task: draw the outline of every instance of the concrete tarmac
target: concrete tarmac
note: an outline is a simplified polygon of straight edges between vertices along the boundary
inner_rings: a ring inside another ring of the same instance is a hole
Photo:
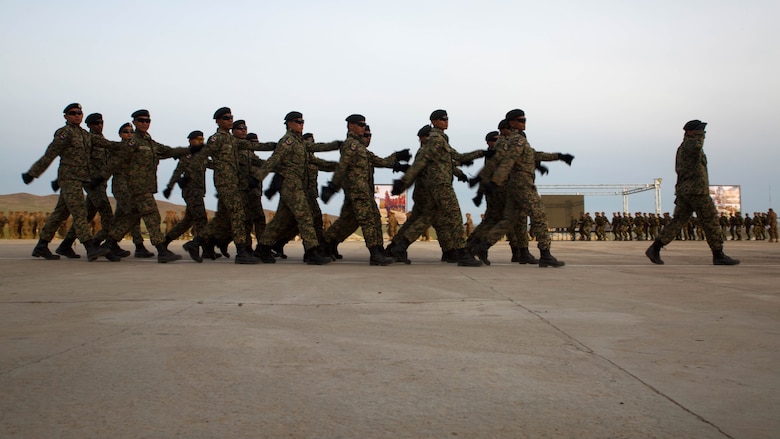
[[[288,258],[273,265],[243,266],[224,259],[198,264],[188,259],[179,240],[170,247],[185,259],[167,265],[128,257],[121,262],[74,260],[47,261],[30,257],[35,241],[0,240],[0,438],[780,438],[780,243],[727,241],[725,252],[743,263],[733,267],[713,266],[706,242],[673,242],[661,253],[666,265],[652,265],[643,254],[650,242],[553,242],[552,253],[568,264],[560,269],[512,264],[507,243],[501,242],[489,251],[493,265],[474,268],[440,262],[438,242],[416,242],[410,249],[411,265],[370,266],[363,242],[348,242],[339,247],[345,259],[325,266],[303,265],[300,244],[287,245]]]

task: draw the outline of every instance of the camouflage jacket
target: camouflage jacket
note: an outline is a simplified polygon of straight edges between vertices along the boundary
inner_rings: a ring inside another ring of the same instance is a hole
[[[538,152],[533,149],[528,142],[524,132],[518,131],[514,131],[511,135],[507,136],[506,141],[501,147],[507,150],[502,159],[498,164],[491,180],[498,185],[502,186],[511,178],[513,183],[525,187],[535,186],[535,173],[537,161],[552,161],[560,159],[558,153],[550,153]]]
[[[77,180],[85,182],[89,181],[91,177],[89,166],[92,147],[90,133],[76,124],[67,124],[55,132],[53,141],[49,145],[44,155],[34,163],[28,172],[32,176],[37,178],[45,171],[55,158],[60,157],[59,169],[57,178],[62,181],[67,180]]]
[[[302,135],[291,130],[287,130],[285,134],[279,141],[273,153],[260,168],[254,168],[251,172],[254,177],[261,181],[271,172],[275,172],[283,177],[282,191],[305,191],[309,184],[310,173],[308,172],[310,154],[307,153],[306,142],[303,140]]]
[[[448,137],[441,129],[433,128],[427,141],[422,144],[415,156],[414,162],[401,179],[405,187],[408,187],[417,180],[422,180],[425,186],[432,189],[437,185],[452,185],[455,165],[471,161],[484,155],[483,150],[476,150],[472,152],[463,154],[456,151],[450,146]]]
[[[152,193],[157,193],[157,169],[160,159],[175,157],[181,157],[190,153],[189,147],[174,148],[155,142],[149,134],[135,131],[132,138],[114,152],[111,157],[108,166],[103,170],[102,175],[106,179],[118,172],[122,172],[126,180],[128,189],[131,194]]]
[[[368,194],[373,197],[374,189],[374,167],[392,168],[396,161],[395,153],[382,159],[366,148],[362,137],[350,132],[341,147],[339,163],[333,176],[332,183],[339,188],[344,188],[345,194],[357,194],[361,195]]]
[[[307,150],[308,159],[307,163],[308,167],[307,170],[307,186],[306,190],[308,196],[317,199],[319,195],[317,183],[319,171],[334,172],[338,166],[338,162],[327,161],[316,156],[311,152]]]
[[[703,195],[709,195],[709,181],[707,167],[707,158],[703,151],[704,134],[696,136],[686,136],[677,151],[676,160],[676,164],[677,182],[675,188],[676,194]]]
[[[171,189],[178,182],[183,181],[182,188],[182,194],[185,198],[190,197],[204,197],[206,189],[205,176],[205,169],[212,166],[210,161],[205,161],[201,159],[203,151],[197,153],[181,157],[166,187]]]

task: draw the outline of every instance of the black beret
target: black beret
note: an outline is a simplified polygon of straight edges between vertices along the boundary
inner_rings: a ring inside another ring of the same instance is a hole
[[[364,116],[359,114],[353,114],[344,119],[349,123],[354,123],[363,122],[366,120]]]
[[[513,109],[506,113],[505,120],[509,121],[525,116],[525,114],[523,110],[519,109]]]
[[[448,116],[447,112],[445,110],[441,109],[437,109],[431,113],[429,120],[433,121],[434,120],[438,120],[443,119],[443,118]]]
[[[500,121],[497,127],[499,131],[500,130],[509,128],[507,119],[504,119]]]
[[[194,131],[193,131],[186,137],[190,140],[194,139],[198,137],[203,137],[204,135],[205,134],[201,131],[198,130]]]
[[[103,120],[102,114],[98,113],[92,113],[86,117],[85,121],[87,125],[90,125]]]
[[[69,110],[74,109],[82,109],[81,105],[78,103],[72,103],[68,105],[67,105],[63,111],[63,113],[67,113]]]
[[[303,117],[302,113],[295,111],[291,111],[284,117],[285,122],[289,122],[289,121],[297,119],[301,119]]]
[[[686,131],[693,130],[704,130],[706,127],[707,123],[705,123],[699,120],[691,120],[685,124],[683,129]]]
[[[313,133],[306,133],[302,136],[304,140],[314,139],[313,138]]]
[[[214,113],[213,117],[215,120],[227,114],[232,113],[231,109],[227,107],[222,107],[218,109]]]
[[[122,134],[121,133],[124,128],[132,128],[132,124],[128,122],[129,123],[123,123],[125,124],[121,125],[118,131],[118,134]]]
[[[136,111],[131,114],[131,117],[135,119],[135,118],[142,117],[150,117],[150,115],[149,111],[145,109],[141,109]]]
[[[245,121],[240,119],[241,120],[234,121],[232,126],[233,130],[242,125],[246,127],[246,123]]]
[[[485,140],[488,141],[495,141],[499,135],[499,132],[497,131],[491,131],[485,136]]]
[[[258,141],[259,139],[257,134],[255,133],[248,133],[246,137],[247,140],[252,141]]]
[[[417,136],[420,137],[426,136],[430,135],[431,130],[431,126],[429,125],[425,125],[418,131]]]

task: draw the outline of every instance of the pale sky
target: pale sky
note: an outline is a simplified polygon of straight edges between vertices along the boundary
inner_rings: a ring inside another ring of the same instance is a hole
[[[780,32],[776,22],[780,9],[778,1],[611,1],[395,1],[266,2],[140,1],[118,5],[110,1],[56,2],[3,2],[0,18],[0,81],[2,85],[0,193],[51,194],[49,182],[56,177],[56,161],[39,180],[26,187],[20,177],[44,152],[55,131],[64,124],[62,109],[70,102],[81,102],[86,113],[103,113],[107,138],[118,140],[117,129],[136,109],[147,108],[153,120],[149,133],[159,142],[172,146],[186,146],[186,135],[196,128],[210,134],[217,129],[211,115],[218,107],[227,106],[265,141],[276,141],[284,134],[283,115],[292,110],[300,111],[318,141],[345,139],[347,114],[364,114],[374,133],[371,149],[382,157],[399,148],[417,149],[416,133],[435,108],[449,111],[451,145],[462,152],[485,147],[484,137],[513,107],[526,110],[528,141],[539,151],[572,153],[576,157],[571,168],[562,163],[550,163],[550,174],[536,179],[539,185],[648,183],[663,177],[662,210],[673,211],[674,159],[687,120],[700,119],[709,123],[706,144],[711,184],[741,185],[743,210],[751,213],[777,207],[780,190],[778,140],[767,130],[780,120]],[[586,197],[586,211],[622,211],[622,197]],[[629,198],[631,212],[655,210],[652,191]],[[481,213],[472,203],[473,190],[455,181],[463,212]],[[176,161],[162,160],[158,172],[158,188],[164,188]],[[390,183],[401,175],[378,169],[376,183]],[[337,214],[343,199],[337,195],[322,211]],[[216,207],[213,185],[206,198],[208,208]],[[474,176],[481,166],[479,161],[465,172]],[[338,153],[325,153],[321,157],[337,161]],[[183,203],[177,189],[170,201]],[[275,210],[277,198],[263,206]],[[320,173],[322,185],[332,174]]]

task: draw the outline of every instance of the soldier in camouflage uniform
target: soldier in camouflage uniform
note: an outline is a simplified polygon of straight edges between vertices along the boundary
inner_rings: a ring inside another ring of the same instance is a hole
[[[103,182],[93,189],[87,184],[83,184],[86,192],[86,206],[87,220],[92,221],[99,212],[102,229],[95,235],[95,239],[102,241],[106,239],[113,219],[113,212],[106,193],[107,183]],[[102,134],[104,122],[101,113],[92,113],[86,117],[86,123],[90,131],[92,145],[90,153],[90,176],[96,176],[108,164],[109,149],[114,147],[113,142],[108,141]],[[76,230],[71,226],[62,242],[54,252],[71,259],[81,257],[73,250],[72,246],[76,238]],[[123,257],[129,256],[129,252],[119,249],[114,252]],[[59,184],[56,179],[52,184],[53,190]]]
[[[348,134],[341,148],[340,159],[332,180],[323,189],[322,198],[326,203],[334,193],[343,188],[345,197],[339,217],[324,235],[324,245],[326,249],[331,248],[361,227],[366,245],[370,253],[369,264],[385,266],[392,263],[393,259],[384,255],[381,216],[374,198],[374,167],[391,168],[395,171],[403,170],[400,166],[400,161],[408,161],[411,157],[408,149],[396,152],[382,159],[368,150],[364,134],[366,125],[364,115],[352,114],[346,118]]]
[[[91,138],[89,133],[79,126],[83,119],[81,104],[74,103],[68,105],[64,110],[65,126],[57,130],[43,157],[33,164],[29,171],[21,175],[25,184],[29,184],[43,173],[56,157],[60,158],[57,180],[61,190],[56,207],[46,221],[40,234],[40,238],[32,253],[33,256],[52,260],[59,259],[58,255],[52,254],[48,248],[48,244],[54,236],[60,225],[71,215],[77,236],[86,249],[88,260],[93,261],[102,256],[106,256],[111,252],[100,248],[99,241],[94,238],[88,226],[83,189],[83,184],[90,180],[89,168],[91,147]]]
[[[728,229],[730,225],[730,222],[729,217],[727,217],[725,212],[722,212],[720,218],[719,217],[720,232],[723,240],[726,240],[727,238]]]
[[[479,157],[492,157],[496,152],[488,150],[478,150],[465,154],[460,154],[450,146],[448,137],[444,132],[448,127],[448,116],[446,110],[434,110],[429,117],[433,127],[427,140],[416,154],[414,162],[401,179],[394,181],[392,193],[397,196],[414,183],[425,185],[430,194],[429,203],[421,213],[416,222],[423,225],[436,224],[438,237],[443,250],[457,252],[459,266],[482,266],[481,262],[475,259],[473,255],[466,250],[466,238],[461,222],[463,216],[452,185],[455,165],[471,161]],[[396,259],[402,258],[412,241],[401,236],[390,251]]]
[[[332,258],[324,256],[314,225],[311,206],[307,194],[309,175],[309,167],[306,141],[302,138],[304,121],[300,112],[294,111],[287,114],[284,119],[287,131],[278,143],[273,153],[260,169],[253,172],[255,178],[261,182],[270,172],[276,172],[282,179],[279,204],[275,215],[268,224],[265,231],[259,240],[255,254],[265,263],[276,263],[271,249],[275,243],[285,238],[287,226],[290,222],[295,221],[305,249],[305,258],[309,265],[322,265],[330,262]]]
[[[706,124],[698,120],[693,120],[686,123],[683,128],[685,132],[683,141],[677,151],[676,162],[676,172],[678,177],[675,189],[676,194],[674,215],[672,220],[645,253],[648,258],[655,264],[663,264],[660,255],[660,250],[674,239],[679,230],[687,223],[693,212],[695,212],[705,233],[708,244],[712,252],[714,265],[737,265],[739,261],[731,258],[723,253],[723,238],[719,229],[716,209],[713,201],[709,194],[709,183],[706,156],[703,151]]]
[[[207,226],[208,220],[204,200],[206,190],[205,181],[206,162],[199,157],[204,151],[200,151],[187,156],[181,157],[163,193],[166,199],[170,197],[174,185],[179,184],[182,191],[182,196],[186,204],[186,208],[184,216],[172,229],[167,231],[165,235],[165,241],[169,243],[178,238],[192,227],[194,235]],[[193,131],[187,137],[191,147],[202,147],[205,142],[203,131]]]
[[[122,240],[126,233],[132,229],[142,218],[152,243],[158,250],[158,263],[168,263],[182,258],[175,254],[167,249],[167,244],[160,228],[161,218],[154,195],[157,191],[157,167],[160,159],[183,156],[195,152],[195,148],[173,148],[156,142],[148,132],[151,122],[150,113],[146,110],[138,110],[131,115],[135,129],[133,136],[123,147],[117,149],[108,166],[104,169],[99,177],[93,177],[90,184],[94,187],[105,181],[121,169],[126,169],[127,184],[131,197],[131,207],[121,217],[116,216],[107,240],[102,246],[115,251],[117,242]]]
[[[751,230],[753,223],[753,221],[749,214],[750,213],[746,213],[744,219],[744,224],[746,236],[746,240],[750,241],[751,239]]]
[[[770,236],[769,242],[778,242],[778,235],[777,216],[773,209],[769,207],[766,219],[769,226],[769,238]]]
[[[513,131],[502,147],[506,152],[491,179],[486,185],[486,193],[494,192],[501,186],[507,185],[507,202],[502,220],[491,229],[484,241],[469,250],[474,254],[478,254],[491,246],[510,230],[519,217],[519,212],[523,209],[527,209],[531,220],[531,231],[536,238],[541,254],[539,261],[539,267],[557,267],[565,265],[563,261],[559,261],[550,254],[551,241],[543,205],[535,185],[535,172],[539,161],[561,160],[570,165],[574,157],[568,154],[536,152],[529,144],[524,133],[526,121],[524,110],[514,109],[505,114],[510,127]]]
[[[9,219],[5,216],[4,212],[0,212],[0,239],[2,239],[6,237],[5,232],[5,228],[8,223],[9,225]]]
[[[121,167],[113,174],[111,189],[116,201],[116,207],[114,213],[114,217],[122,217],[129,214],[132,209],[133,203],[133,198],[128,185],[128,180],[127,169]],[[135,248],[134,258],[147,258],[154,257],[155,253],[148,251],[144,245],[144,239],[140,231],[140,218],[138,223],[134,224],[129,231],[136,249]],[[118,132],[121,139],[120,148],[127,148],[127,143],[133,136],[134,131],[132,123],[125,123],[120,128]],[[112,152],[109,158],[109,162],[111,156],[117,152]]]

